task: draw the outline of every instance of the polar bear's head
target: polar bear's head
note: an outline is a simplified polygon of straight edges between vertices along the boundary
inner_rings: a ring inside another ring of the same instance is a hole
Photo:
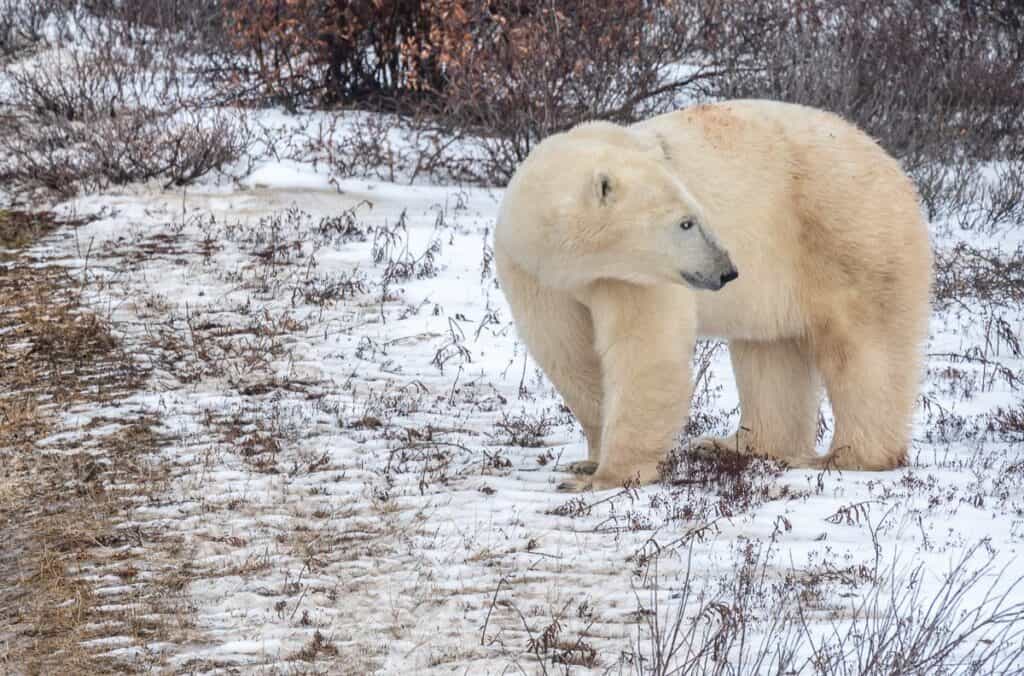
[[[534,148],[512,177],[503,199],[495,234],[497,245],[518,264],[549,286],[566,289],[578,288],[598,279],[617,279],[640,284],[677,283],[715,291],[738,275],[727,251],[719,243],[700,206],[676,175],[659,136],[635,129],[596,121],[550,137]]]

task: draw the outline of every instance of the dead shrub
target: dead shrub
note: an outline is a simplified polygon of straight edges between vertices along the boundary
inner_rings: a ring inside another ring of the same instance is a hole
[[[251,95],[293,109],[304,104],[321,105],[359,101],[392,99],[399,94],[412,94],[416,89],[439,81],[445,56],[431,49],[444,41],[438,39],[441,22],[461,15],[469,3],[462,0],[437,0],[425,2],[402,0],[330,0],[230,0],[223,4],[229,20],[225,23],[237,55],[234,66],[237,72],[254,84]]]
[[[0,0],[0,61],[12,59],[30,50],[44,40],[44,29],[48,20],[54,13],[61,14],[67,3],[61,0]],[[63,27],[58,24],[58,29]]]
[[[940,309],[946,309],[955,305],[973,313],[978,306],[983,310],[1012,310],[1024,306],[1024,245],[1007,254],[995,249],[981,249],[960,241],[949,250],[940,249],[936,252],[934,296]]]
[[[679,449],[670,453],[661,467],[662,479],[666,489],[652,498],[652,507],[663,511],[669,520],[685,522],[710,521],[720,517],[730,518],[749,511],[770,500],[784,498],[790,496],[788,487],[776,485],[785,470],[784,466],[775,460],[743,453],[722,452],[710,456],[687,453]]]
[[[251,0],[261,7],[240,30],[245,48],[254,52],[268,90],[286,90],[275,99],[334,102],[398,114],[388,118],[356,116],[322,130],[314,144],[344,176],[367,172],[390,180],[428,177],[493,184],[504,183],[538,139],[588,119],[603,118],[626,122],[673,107],[682,95],[700,91],[717,72],[714,62],[699,52],[710,3],[669,0],[633,0],[623,3],[591,3],[567,0],[539,4],[516,1],[433,0],[428,2],[377,3],[371,12],[361,3],[348,3],[344,13],[318,3],[318,12],[306,12],[302,1],[284,10],[279,3]],[[366,35],[365,24],[372,19],[374,30]],[[310,22],[327,30],[319,33],[309,28]]]
[[[166,185],[184,185],[235,162],[249,146],[250,134],[240,113],[210,108],[203,87],[187,86],[179,53],[155,39],[147,42],[141,28],[116,21],[90,21],[76,14],[75,41],[59,42],[32,63],[8,68],[4,101],[9,111],[0,134],[0,176],[17,193],[40,192],[66,198],[81,190],[98,190],[110,185],[161,178]]]
[[[881,674],[898,675],[951,673],[1002,674],[1024,656],[1024,606],[1018,601],[1021,578],[1004,580],[1005,570],[995,570],[991,558],[974,567],[981,544],[966,547],[936,589],[926,591],[924,565],[915,566],[903,575],[896,560],[883,570],[834,571],[844,584],[869,586],[853,603],[843,604],[843,613],[823,616],[816,608],[819,596],[791,576],[787,584],[764,584],[772,550],[741,545],[737,564],[720,591],[695,583],[691,548],[687,556],[684,578],[671,608],[665,608],[658,594],[656,564],[648,603],[644,603],[637,593],[638,615],[642,619],[633,651],[623,656],[624,665],[637,675],[698,674],[721,675],[756,673],[839,675],[850,674]]]
[[[99,190],[108,186],[157,179],[166,187],[186,185],[212,172],[226,168],[240,158],[248,144],[247,131],[237,115],[221,111],[174,111],[139,108],[73,122],[53,115],[22,116],[16,120],[9,135],[0,137],[0,176],[18,193],[40,192],[66,198],[82,190]]]
[[[762,97],[808,104],[836,112],[860,124],[903,160],[917,181],[930,218],[948,218],[963,229],[992,228],[1019,221],[1024,180],[1017,162],[1004,160],[1021,155],[1024,126],[1024,14],[1014,4],[998,0],[971,4],[909,0],[882,5],[865,0],[815,0],[808,2],[719,3],[633,0],[625,3],[587,3],[565,0],[537,5],[508,0],[483,3],[456,0],[405,4],[394,12],[417,12],[423,28],[399,47],[382,47],[380,52],[395,55],[389,63],[370,61],[345,73],[375,83],[360,90],[349,87],[335,100],[400,113],[392,118],[360,118],[344,129],[333,128],[316,142],[344,176],[367,171],[390,181],[428,175],[450,180],[502,185],[539,139],[592,118],[628,123],[702,96]],[[359,17],[349,18],[347,58],[352,60]]]
[[[478,182],[480,174],[475,159],[469,134],[443,123],[440,119],[421,113],[405,117],[389,113],[366,114],[347,111],[334,114],[327,124],[321,126],[309,142],[310,149],[321,155],[340,177],[373,177],[392,182],[402,181],[412,183],[422,178],[455,183]]]
[[[299,650],[289,658],[291,660],[309,662],[315,662],[319,656],[323,655],[336,657],[339,653],[339,649],[335,646],[317,629],[310,640]]]
[[[502,419],[494,424],[499,433],[495,435],[496,440],[503,445],[536,448],[544,445],[544,438],[550,433],[555,421],[544,413],[535,414],[525,411],[511,416],[506,412],[502,414]]]
[[[998,1],[969,3],[910,0],[881,4],[863,0],[814,0],[797,4],[776,0],[745,10],[762,16],[739,15],[723,27],[716,44],[731,60],[731,69],[716,82],[718,95],[731,96],[764,96],[822,107],[856,121],[913,167],[926,160],[962,156],[986,158],[1004,157],[1021,148],[1021,112],[1024,108],[1024,14],[1015,4]],[[732,44],[738,32],[745,37]]]
[[[1021,218],[1020,206],[1009,198],[1024,189],[1019,169],[1002,170],[992,177],[985,162],[1019,158],[1024,150],[1024,11],[1018,3],[995,0],[973,3],[921,0],[877,3],[866,0],[814,0],[798,3],[775,0],[761,3],[731,5],[735,14],[716,28],[711,45],[729,66],[715,82],[715,94],[725,97],[763,97],[811,105],[838,113],[862,126],[902,161],[916,180],[930,218],[954,218],[962,228],[993,227]]]
[[[172,53],[179,58],[191,55],[203,55],[203,63],[190,64],[205,77],[213,76],[231,47],[226,25],[228,18],[221,0],[147,0],[143,2],[124,2],[120,0],[62,0],[67,4],[78,8],[78,14],[100,19],[112,29],[127,37],[126,41],[153,49],[162,53]]]
[[[1020,400],[1016,404],[1006,408],[1000,407],[996,409],[995,413],[991,415],[991,428],[997,433],[1003,436],[1009,440],[1019,442],[1024,440],[1024,400]]]
[[[617,3],[594,3],[565,0],[538,5],[511,1],[477,4],[477,13],[466,20],[464,30],[473,36],[472,45],[450,62],[437,112],[441,130],[450,135],[454,130],[480,137],[470,150],[478,182],[503,184],[540,138],[595,118],[625,123],[673,108],[681,96],[698,94],[718,72],[716,64],[699,51],[709,9],[704,3],[634,0]]]

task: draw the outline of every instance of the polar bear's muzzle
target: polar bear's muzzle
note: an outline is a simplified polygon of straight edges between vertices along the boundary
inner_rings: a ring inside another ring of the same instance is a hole
[[[689,286],[697,289],[718,291],[728,283],[737,279],[739,274],[728,253],[704,228],[700,228],[700,233],[704,245],[702,253],[699,258],[704,262],[695,266],[698,270],[680,270],[681,279]]]
[[[683,271],[679,274],[688,286],[697,289],[718,291],[728,283],[738,278],[738,272],[731,262],[728,271],[720,273],[717,277],[694,274]]]

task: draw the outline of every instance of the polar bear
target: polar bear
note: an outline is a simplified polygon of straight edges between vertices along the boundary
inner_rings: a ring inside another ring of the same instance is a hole
[[[595,121],[542,140],[516,170],[501,201],[494,239],[497,273],[520,337],[580,423],[587,438],[589,459],[569,467],[579,476],[561,487],[571,490],[612,488],[629,481],[652,482],[687,418],[692,391],[690,363],[696,337],[726,338],[740,397],[738,432],[726,438],[700,438],[692,445],[701,451],[727,450],[775,457],[794,467],[883,470],[905,463],[930,311],[932,253],[914,185],[895,160],[859,129],[830,113],[798,105],[756,100],[738,100],[687,108],[626,127]],[[816,422],[823,384],[832,406],[836,423],[828,456],[815,454]]]

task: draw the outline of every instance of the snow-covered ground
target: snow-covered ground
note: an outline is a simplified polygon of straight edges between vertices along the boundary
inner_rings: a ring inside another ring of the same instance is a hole
[[[296,162],[265,162],[241,182],[168,191],[147,185],[86,196],[60,206],[68,212],[101,216],[79,229],[58,231],[33,252],[86,278],[90,305],[109,314],[128,351],[149,374],[143,388],[116,404],[78,408],[63,421],[66,436],[127,409],[155,417],[167,440],[153,464],[163,468],[119,527],[146,535],[120,546],[139,570],[130,584],[80,568],[91,585],[116,601],[107,610],[165,617],[164,629],[150,634],[112,634],[88,648],[161,673],[630,673],[650,670],[671,641],[672,617],[700,617],[700,628],[679,644],[678,664],[731,665],[737,674],[769,670],[748,661],[767,640],[769,658],[790,639],[803,657],[832,641],[856,674],[863,633],[895,598],[901,605],[888,650],[905,650],[940,592],[965,591],[946,628],[964,633],[963,612],[1008,592],[1004,604],[1024,603],[1024,590],[1013,587],[1024,546],[1024,455],[1021,443],[989,428],[995,410],[1020,405],[1012,378],[1024,364],[972,307],[937,311],[932,323],[927,380],[918,414],[910,466],[896,471],[828,473],[779,469],[764,462],[734,469],[683,459],[673,482],[644,488],[573,495],[556,491],[565,465],[586,455],[581,431],[518,341],[491,262],[491,233],[501,191],[399,185],[352,179],[332,181],[323,169]],[[713,350],[697,404],[701,423],[723,433],[735,425],[737,400],[726,350]],[[970,238],[974,244],[1011,251],[1015,241],[1004,234]],[[981,631],[967,635],[954,653],[992,648]],[[714,638],[745,629],[746,643],[721,641],[727,652],[712,656]],[[936,246],[946,251],[962,236],[937,226]],[[1024,310],[998,315],[1020,337]],[[969,363],[955,357],[974,348],[983,357]],[[1021,642],[1018,608],[1014,633],[998,640]],[[969,554],[951,587],[943,580]],[[133,608],[121,602],[127,590],[141,601]]]

